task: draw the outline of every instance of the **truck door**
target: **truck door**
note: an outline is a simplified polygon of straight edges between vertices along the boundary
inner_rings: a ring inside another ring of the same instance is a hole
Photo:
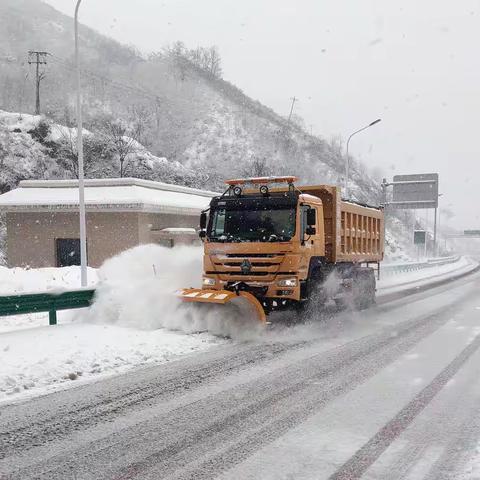
[[[312,249],[311,254],[317,256],[323,256],[325,252],[324,243],[323,210],[316,205],[307,205],[305,204],[301,206],[301,234],[307,248]],[[316,214],[315,235],[307,235],[306,232],[308,226],[307,221],[307,212],[311,208],[315,209]]]

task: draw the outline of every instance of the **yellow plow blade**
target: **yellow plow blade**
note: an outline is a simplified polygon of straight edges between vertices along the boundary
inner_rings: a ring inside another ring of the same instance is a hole
[[[245,314],[258,319],[258,321],[264,324],[266,323],[266,317],[265,312],[261,304],[254,295],[244,291],[241,291],[237,293],[225,290],[200,289],[191,288],[187,289],[184,289],[179,292],[179,297],[185,302],[193,302],[215,304],[223,305],[230,303],[240,308]]]

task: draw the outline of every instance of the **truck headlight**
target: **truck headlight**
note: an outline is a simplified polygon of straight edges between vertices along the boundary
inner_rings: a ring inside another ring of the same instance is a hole
[[[216,280],[214,278],[204,277],[203,278],[203,285],[206,286],[214,286],[216,284]]]
[[[277,284],[278,286],[287,287],[296,287],[297,285],[297,279],[295,278],[284,278],[286,279],[279,280]]]

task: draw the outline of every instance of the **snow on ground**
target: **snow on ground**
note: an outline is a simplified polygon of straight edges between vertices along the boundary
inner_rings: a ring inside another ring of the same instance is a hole
[[[0,401],[16,400],[57,390],[67,386],[109,375],[125,372],[132,368],[165,362],[186,354],[203,350],[221,341],[205,333],[188,335],[161,329],[144,331],[130,328],[107,325],[92,325],[81,322],[53,327],[40,327],[28,330],[14,331],[0,335],[0,349],[2,361],[0,379]]]
[[[476,446],[474,451],[471,456],[468,460],[463,469],[458,476],[458,480],[478,480],[480,477],[480,441]]]
[[[468,257],[461,257],[458,261],[441,265],[421,269],[403,273],[385,275],[381,275],[381,279],[377,284],[378,293],[390,293],[394,290],[399,290],[405,287],[409,287],[413,284],[420,285],[433,280],[437,280],[454,274],[458,274],[475,268],[478,264],[476,261]]]
[[[20,294],[50,291],[59,292],[64,290],[80,288],[80,267],[44,268],[35,269],[13,268],[0,267],[0,295],[13,294]],[[88,275],[89,285],[94,286],[97,282],[97,270],[92,268],[88,268]]]
[[[60,292],[66,289],[73,289],[80,288],[80,267],[46,268],[33,269],[13,268],[0,267],[0,295],[21,294],[47,292]],[[48,313],[39,313],[5,317],[0,317],[0,333],[14,330],[44,326],[48,326]],[[58,314],[58,322],[64,324],[70,322],[72,317],[72,312],[68,311],[60,311]],[[94,286],[97,282],[97,270],[89,267],[88,272],[89,285]]]
[[[26,131],[34,129],[38,124],[41,121],[42,117],[38,115],[24,114],[0,110],[0,122],[8,126],[11,131],[15,130]]]
[[[27,132],[36,128],[41,121],[45,121],[45,117],[41,115],[36,115],[14,112],[9,112],[0,110],[0,122],[7,126],[10,131],[16,131]],[[57,124],[52,124],[52,128],[48,140],[57,141],[61,139],[69,139],[75,141],[77,129],[75,128],[71,128]],[[84,135],[91,135],[90,131],[83,129]]]
[[[90,269],[89,276],[91,285],[96,284],[97,296],[92,308],[59,313],[59,325],[51,327],[45,314],[10,317],[0,317],[0,401],[14,401],[63,388],[142,366],[161,363],[188,354],[230,342],[225,336],[238,340],[256,339],[260,333],[258,323],[246,324],[241,313],[229,308],[199,309],[181,304],[174,293],[181,287],[199,287],[202,270],[202,252],[200,247],[180,247],[169,249],[154,245],[145,245],[129,250],[109,260],[97,271]],[[73,288],[79,285],[79,267],[30,270],[0,268],[0,294],[28,292],[46,290],[57,291],[61,288]],[[457,263],[383,278],[379,285],[380,295],[396,285],[422,281],[473,267],[470,261],[463,259]]]
[[[201,287],[203,253],[201,247],[179,247],[172,249],[161,247],[157,245],[144,245],[127,251],[106,262],[99,271],[99,283],[97,289],[97,297],[88,314],[84,319],[96,323],[105,323],[131,327],[152,329],[165,328],[187,332],[207,331],[220,336],[229,336],[244,339],[244,335],[253,334],[258,322],[252,325],[243,317],[227,307],[222,309],[214,308],[209,309],[207,305],[186,305],[177,297],[176,292],[185,287]]]
[[[211,315],[203,311],[199,314],[187,307],[183,308],[175,293],[181,287],[198,285],[201,279],[202,261],[201,249],[197,247],[181,247],[169,249],[153,245],[146,245],[129,250],[106,262],[98,272],[97,298],[90,310],[82,309],[70,313],[69,324],[60,317],[57,327],[48,326],[46,318],[40,327],[25,329],[39,320],[25,320],[21,330],[0,333],[0,349],[2,360],[0,367],[0,401],[13,401],[59,389],[104,375],[118,374],[134,367],[165,362],[186,354],[197,352],[229,341],[221,336],[215,336],[204,331],[214,332],[220,335],[235,333],[223,326],[227,322],[216,313]],[[49,269],[9,272],[5,269],[0,272],[7,284],[9,278],[24,278],[23,282],[12,283],[13,288],[33,290],[49,286],[57,291],[59,278],[69,279],[67,287],[78,280],[78,270]],[[14,325],[11,319],[0,318],[0,324]],[[91,282],[95,281],[95,274],[91,272]]]

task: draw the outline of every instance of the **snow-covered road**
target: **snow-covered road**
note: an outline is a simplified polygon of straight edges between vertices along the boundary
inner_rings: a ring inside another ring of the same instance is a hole
[[[59,312],[59,326],[48,327],[46,314],[38,314],[0,318],[0,351],[3,355],[0,370],[0,404],[36,396],[126,372],[130,369],[171,361],[183,355],[193,354],[214,347],[233,342],[210,332],[234,334],[235,340],[254,339],[258,340],[264,336],[264,332],[244,326],[245,319],[241,319],[242,329],[226,329],[225,324],[233,321],[230,317],[220,319],[188,318],[176,309],[172,289],[187,283],[183,275],[167,279],[174,284],[165,286],[164,282],[153,275],[152,262],[156,254],[158,263],[173,272],[174,266],[165,265],[164,250],[147,246],[128,252],[109,263],[98,273],[92,269],[89,273],[93,284],[98,274],[111,278],[98,286],[100,293],[91,311]],[[478,264],[472,260],[463,257],[458,262],[433,268],[382,278],[378,286],[378,303],[427,287],[433,282],[445,281],[454,276],[466,273]],[[75,266],[64,269],[45,269],[25,271],[21,269],[0,269],[0,292],[9,289],[19,292],[39,289],[52,291],[74,285],[78,274]],[[188,249],[181,251],[187,265],[196,264],[197,250]]]
[[[275,329],[267,336],[243,343],[234,342],[165,363],[2,408],[0,432],[0,471],[6,478],[147,479],[169,478],[278,479],[360,478],[382,479],[453,478],[469,479],[479,478],[478,442],[480,437],[480,384],[480,273],[474,273],[431,289],[390,300],[362,313],[325,314],[323,321],[284,330]]]

